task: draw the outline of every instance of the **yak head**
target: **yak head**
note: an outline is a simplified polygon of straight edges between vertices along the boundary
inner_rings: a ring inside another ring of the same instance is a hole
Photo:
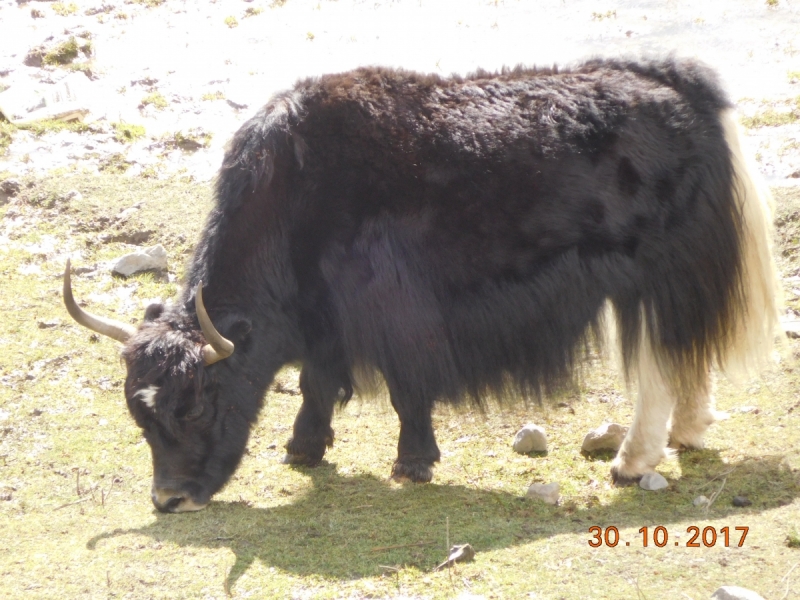
[[[144,320],[138,327],[90,314],[78,306],[72,295],[69,261],[64,276],[63,296],[67,310],[78,323],[96,332],[124,343],[122,354],[127,366],[125,394],[129,410],[151,448],[153,463],[152,501],[158,510],[164,512],[180,512],[201,510],[233,474],[244,452],[249,432],[249,420],[239,412],[234,398],[220,398],[219,368],[208,368],[234,354],[234,343],[219,333],[210,320],[203,303],[201,282],[197,285],[195,296],[196,319],[181,307],[166,308],[159,303],[147,307]],[[239,340],[244,339],[251,325],[246,320],[239,319],[227,324],[228,337]]]

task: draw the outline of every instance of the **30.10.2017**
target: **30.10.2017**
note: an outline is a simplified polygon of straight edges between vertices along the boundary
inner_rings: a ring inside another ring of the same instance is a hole
[[[729,548],[733,544],[738,547],[743,547],[749,528],[748,526],[723,527],[718,530],[712,526],[707,526],[702,529],[698,526],[688,526],[686,532],[690,536],[684,547],[713,547],[719,544]],[[619,529],[613,525],[605,528],[598,526],[591,526],[588,532],[594,535],[588,542],[591,547],[599,547],[603,545],[610,547],[615,547],[620,544]],[[642,547],[646,547],[651,543],[657,547],[666,547],[669,542],[669,534],[667,528],[663,526],[657,526],[651,530],[647,526],[639,528],[638,532],[641,536]],[[625,541],[624,546],[631,546],[631,541]],[[673,546],[680,546],[681,542],[675,541]],[[737,543],[735,537],[739,538]]]

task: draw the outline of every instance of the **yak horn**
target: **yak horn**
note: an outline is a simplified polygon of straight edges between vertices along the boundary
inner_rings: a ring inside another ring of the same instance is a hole
[[[120,342],[125,343],[136,332],[136,328],[129,324],[119,321],[96,316],[86,312],[78,306],[74,299],[71,287],[71,264],[68,258],[66,266],[63,283],[63,299],[68,312],[77,323],[95,332],[112,338]]]
[[[195,300],[196,311],[199,323],[204,336],[208,343],[202,348],[202,353],[205,365],[210,365],[228,357],[234,352],[234,343],[223,337],[215,328],[205,308],[202,297],[202,280],[197,285]]]

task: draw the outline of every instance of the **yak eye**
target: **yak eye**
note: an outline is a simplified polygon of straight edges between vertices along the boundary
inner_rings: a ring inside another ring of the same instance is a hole
[[[195,419],[199,417],[203,413],[204,407],[203,403],[198,403],[191,409],[186,413],[185,418],[188,419]]]

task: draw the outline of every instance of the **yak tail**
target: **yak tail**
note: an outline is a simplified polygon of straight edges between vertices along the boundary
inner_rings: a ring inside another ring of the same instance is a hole
[[[703,276],[710,283],[699,303],[642,301],[639,305],[623,304],[613,301],[600,321],[606,326],[603,337],[619,349],[622,369],[627,383],[639,380],[656,381],[675,398],[690,398],[708,393],[709,369],[716,367],[732,380],[740,383],[757,374],[772,361],[779,321],[782,297],[772,251],[772,198],[768,189],[742,152],[735,112],[726,108],[719,115],[725,146],[719,151],[728,152],[730,168],[725,190],[710,183],[709,193],[725,194],[729,199],[717,205],[722,210],[731,210],[735,225],[726,228],[723,222],[708,222],[709,236],[701,244],[701,258],[707,265],[709,254],[722,253],[716,271],[698,272],[692,257],[678,249],[674,254],[681,260],[676,264],[692,271],[690,286],[703,286]],[[657,288],[656,298],[685,297],[688,288],[672,268],[664,278],[668,283]],[[698,315],[704,315],[711,327],[694,328]],[[674,344],[676,330],[684,339],[693,338],[690,343]]]
[[[728,109],[721,113],[720,118],[732,161],[734,194],[739,206],[742,224],[741,231],[741,292],[738,299],[741,304],[737,311],[739,318],[735,319],[718,356],[719,368],[735,380],[760,371],[772,358],[776,335],[779,330],[779,319],[782,297],[772,251],[772,209],[773,203],[770,191],[757,173],[755,165],[743,155],[740,143],[740,136],[735,111]]]

